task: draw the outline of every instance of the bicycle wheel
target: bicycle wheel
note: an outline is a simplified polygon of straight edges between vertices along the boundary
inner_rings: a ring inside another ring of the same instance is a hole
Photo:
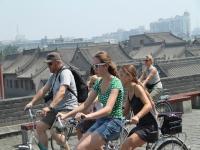
[[[169,139],[167,140],[162,143],[161,143],[157,149],[158,150],[188,150],[187,146],[181,141],[177,139]]]
[[[156,110],[160,113],[172,112],[172,108],[170,104],[166,101],[158,101],[156,104]]]
[[[67,144],[67,141],[71,135],[73,130],[73,127],[72,127],[70,128],[67,130],[67,129],[60,134],[60,135],[62,138],[64,142],[62,142]],[[63,149],[64,150],[63,146],[62,145],[62,144],[57,143],[51,135],[50,143],[51,141],[51,146],[52,150],[62,150]]]

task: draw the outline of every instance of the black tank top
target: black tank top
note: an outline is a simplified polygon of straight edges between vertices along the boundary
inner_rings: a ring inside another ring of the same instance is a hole
[[[141,118],[140,119],[138,124],[137,123],[137,127],[138,125],[142,126],[152,125],[156,125],[157,124],[155,119],[153,115],[149,112]],[[140,99],[141,98],[139,98],[134,95],[135,96],[133,96],[131,101],[129,100],[130,105],[131,103],[131,108],[135,116],[141,109],[142,109],[144,105]]]

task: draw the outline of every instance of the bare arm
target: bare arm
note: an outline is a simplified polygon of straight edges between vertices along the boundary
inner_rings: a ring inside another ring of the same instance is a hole
[[[46,85],[40,89],[36,94],[31,101],[32,104],[34,104],[40,100],[42,99],[40,98],[43,98],[46,93],[50,90],[50,87],[47,85]]]
[[[152,76],[155,76],[157,72],[157,70],[155,68],[153,69],[152,70],[145,80],[143,82],[144,87],[148,82],[150,80],[154,77]]]
[[[59,89],[53,99],[51,103],[50,104],[50,105],[53,109],[56,105],[57,107],[57,103],[58,105],[60,101],[62,101],[65,95],[65,93],[67,90],[67,86],[65,85],[61,85]]]
[[[112,89],[106,105],[105,107],[95,112],[89,114],[85,116],[87,120],[88,119],[96,119],[109,115],[112,111],[116,101],[119,91],[119,89]]]
[[[63,119],[76,115],[78,112],[82,112],[88,108],[93,102],[96,98],[97,96],[96,92],[93,90],[91,90],[88,97],[85,102],[81,104],[81,105],[69,112],[64,114],[63,113],[59,113],[58,116],[61,116],[62,120]]]
[[[139,97],[144,105],[142,109],[136,114],[134,115],[140,119],[141,118],[149,112],[152,108],[151,102],[150,101],[147,96],[144,90],[140,85],[136,85],[135,88],[135,93],[137,97]]]
[[[130,110],[130,103],[128,99],[126,98],[125,102],[124,107],[123,113],[126,118],[128,118],[128,117]]]
[[[143,82],[145,74],[145,72],[142,72],[142,74],[138,80],[139,82]]]

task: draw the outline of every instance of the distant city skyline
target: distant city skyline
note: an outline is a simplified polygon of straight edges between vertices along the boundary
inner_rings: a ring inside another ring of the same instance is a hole
[[[200,26],[200,1],[196,0],[152,0],[148,1],[142,0],[138,1],[134,0],[67,0],[15,0],[17,1],[9,0],[0,0],[0,41],[10,40],[14,40],[17,34],[24,35],[26,39],[33,40],[40,39],[46,36],[49,38],[57,38],[61,35],[64,37],[85,38],[89,38],[107,33],[115,32],[119,29],[129,30],[143,26],[147,29],[149,29],[149,24],[156,21],[161,18],[169,18],[174,17],[177,15],[182,15],[186,11],[190,13],[191,25],[191,31],[195,28]]]

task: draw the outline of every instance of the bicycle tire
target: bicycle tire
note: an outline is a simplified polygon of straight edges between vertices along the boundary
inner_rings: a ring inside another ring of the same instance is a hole
[[[61,134],[65,136],[65,141],[66,143],[69,139],[72,133],[73,129],[73,127],[70,127],[67,131],[67,129]],[[51,135],[50,141],[51,145],[51,149],[54,150],[60,150],[61,148],[60,149],[61,146],[57,144],[57,143],[53,138]]]
[[[180,140],[176,139],[167,139],[167,140],[160,144],[156,149],[157,150],[188,150],[187,146]]]
[[[156,104],[156,110],[160,113],[172,112],[173,110],[171,105],[166,101],[158,101]]]

